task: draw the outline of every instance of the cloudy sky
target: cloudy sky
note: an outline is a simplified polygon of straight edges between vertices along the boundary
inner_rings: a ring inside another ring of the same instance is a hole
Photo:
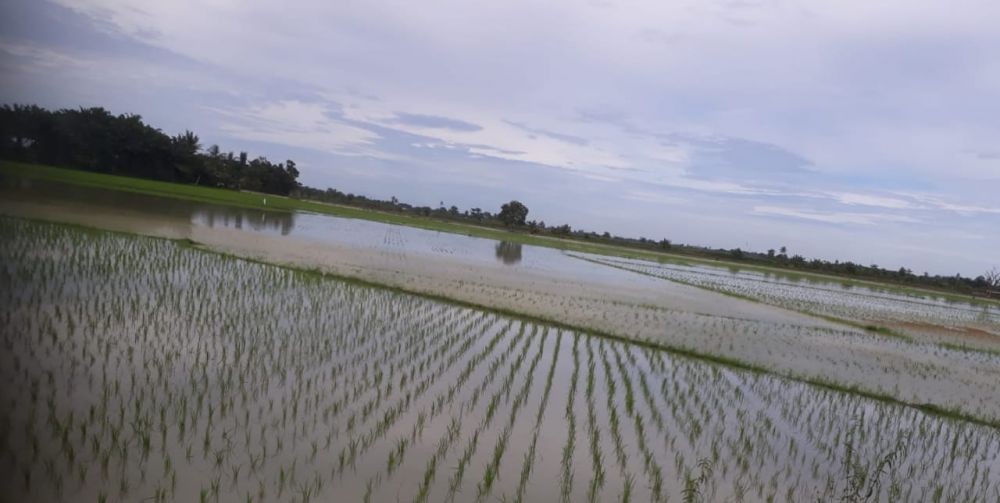
[[[899,0],[785,1],[736,0],[424,2],[402,1],[69,0],[4,0],[0,8],[0,100],[54,107],[103,106],[117,113],[136,113],[171,135],[192,128],[206,144],[299,162],[305,184],[424,204],[495,209],[506,200],[518,198],[532,209],[529,217],[586,229],[720,247],[762,250],[786,245],[791,253],[935,273],[977,275],[1000,259],[1000,2]]]

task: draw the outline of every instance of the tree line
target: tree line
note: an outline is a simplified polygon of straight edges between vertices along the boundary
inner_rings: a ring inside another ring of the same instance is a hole
[[[143,122],[141,116],[128,114],[115,115],[100,107],[50,111],[33,105],[5,105],[0,108],[0,156],[4,159],[66,167],[96,172],[215,187],[287,195],[297,188],[299,173],[292,160],[275,164],[264,157],[250,158],[246,152],[223,152],[215,144],[203,150],[197,135],[189,131],[172,137]]]
[[[478,207],[462,210],[453,205],[416,206],[399,201],[396,197],[384,200],[343,192],[334,188],[320,189],[301,185],[298,180],[299,173],[293,160],[275,164],[264,157],[250,159],[246,152],[223,152],[215,144],[203,150],[197,135],[189,131],[172,137],[144,123],[139,115],[114,115],[102,108],[66,109],[51,111],[32,105],[2,105],[0,109],[0,158],[121,175],[214,187],[286,195],[291,197],[501,228],[510,230],[653,251],[667,251],[694,256],[878,280],[970,294],[1000,295],[1000,273],[995,269],[975,278],[923,274],[919,275],[904,267],[896,270],[850,262],[807,259],[799,255],[789,255],[785,246],[762,253],[733,249],[718,249],[673,243],[668,239],[633,238],[572,228],[569,224],[548,225],[543,220],[528,220],[529,208],[517,200],[504,203],[496,214]]]

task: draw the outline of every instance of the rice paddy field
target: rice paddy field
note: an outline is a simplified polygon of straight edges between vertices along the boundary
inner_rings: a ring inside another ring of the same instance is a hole
[[[1000,350],[1000,304],[986,301],[954,300],[933,294],[841,282],[784,274],[687,264],[660,263],[589,255],[572,255],[585,260],[654,277],[752,299],[783,308],[872,324],[890,326],[926,339],[950,341],[960,338],[974,347]],[[930,333],[938,337],[927,337]]]
[[[676,260],[655,262],[573,252],[327,215],[266,211],[52,182],[0,177],[0,237],[0,401],[0,501],[1000,501],[1000,305],[880,285]]]
[[[0,217],[0,381],[2,385],[0,492],[6,501],[996,501],[1000,496],[1000,436],[997,429],[862,396],[682,356],[653,347],[400,292],[199,250],[178,242]]]

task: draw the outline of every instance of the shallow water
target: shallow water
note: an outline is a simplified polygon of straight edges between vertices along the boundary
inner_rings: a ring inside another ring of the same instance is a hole
[[[174,235],[189,237],[199,228],[236,230],[273,236],[281,236],[344,247],[385,256],[445,258],[453,263],[483,268],[514,268],[530,273],[542,272],[567,277],[626,284],[650,282],[636,275],[571,259],[561,250],[357,219],[342,218],[307,212],[286,212],[249,209],[171,198],[36,180],[0,176],[0,198],[8,204],[26,202],[41,206],[54,206],[73,213],[92,213],[118,212],[132,215],[140,227],[143,221],[158,223],[168,221]],[[155,229],[147,229],[143,233],[156,235]]]
[[[713,281],[735,274],[724,269],[698,271],[681,281],[666,281],[657,264],[588,256],[583,260],[554,249],[523,246],[519,250],[496,241],[371,222],[312,214],[264,212],[111,191],[44,184],[7,181],[7,189],[0,189],[0,213],[163,237],[191,239],[212,250],[268,262],[322,270],[337,275],[560,322],[618,336],[735,360],[769,369],[778,374],[829,381],[895,397],[905,402],[933,404],[989,420],[1000,418],[1000,400],[996,399],[995,384],[1000,377],[1000,353],[964,351],[939,347],[939,337],[914,343],[871,333],[785,309],[721,295]],[[785,286],[759,281],[762,293],[783,292]],[[802,308],[775,302],[775,306]]]
[[[0,200],[8,204],[31,202],[40,205],[50,205],[71,210],[86,211],[102,210],[119,212],[158,221],[169,221],[178,233],[185,233],[193,226],[200,226],[243,229],[250,231],[288,235],[295,228],[296,214],[288,212],[264,211],[128,192],[40,180],[0,175]]]
[[[654,263],[646,261],[578,255],[586,260],[669,280],[756,299],[776,306],[871,323],[925,324],[954,328],[970,327],[995,335],[994,341],[1000,348],[1000,305],[983,301],[963,301],[944,298],[928,292],[904,291],[816,278],[733,268],[726,269],[695,264]]]
[[[555,249],[356,219],[341,218],[306,212],[265,211],[45,181],[0,176],[0,199],[6,203],[28,202],[40,206],[54,206],[71,213],[122,213],[131,215],[138,230],[147,222],[146,234],[190,237],[198,229],[224,229],[287,237],[348,248],[385,257],[446,259],[451,263],[479,268],[503,270],[506,266],[529,274],[542,274],[619,285],[655,285],[639,274],[628,274],[624,269],[711,289],[753,297],[783,307],[865,321],[922,321],[941,324],[976,324],[1000,331],[1000,306],[991,303],[967,302],[943,298],[930,293],[897,290],[777,271],[771,272],[691,263],[653,262],[562,251]],[[156,226],[165,226],[173,227],[171,232],[157,232]]]
[[[227,253],[281,263],[322,269],[341,275],[549,318],[578,314],[595,315],[594,306],[569,308],[582,296],[591,302],[649,306],[667,306],[672,309],[708,314],[825,326],[821,321],[728,298],[683,285],[670,285],[651,277],[576,259],[560,250],[355,219],[300,212],[287,213],[252,210],[147,195],[21,179],[13,180],[0,177],[0,214],[79,224],[91,227],[176,239],[185,238]],[[581,319],[562,319],[569,324]],[[546,298],[524,298],[539,294]]]
[[[882,501],[987,501],[1000,487],[1000,441],[994,429],[931,416],[913,409],[675,356],[668,353],[473,309],[193,250],[165,241],[0,218],[0,378],[3,393],[0,492],[14,500],[55,501],[119,500],[190,501],[449,501],[607,501],[630,491],[634,501],[681,500],[687,488],[705,501],[796,501],[840,498],[852,470],[874,473],[880,460],[895,456],[876,491]]]

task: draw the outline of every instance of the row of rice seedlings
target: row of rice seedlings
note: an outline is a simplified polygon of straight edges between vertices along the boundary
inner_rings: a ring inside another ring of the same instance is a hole
[[[409,408],[411,403],[420,403],[421,399],[430,388],[458,358],[471,349],[473,340],[469,339],[465,343],[451,348],[453,353],[449,355],[441,353],[430,355],[430,359],[419,363],[420,369],[419,379],[410,379],[411,389],[405,390],[397,401],[390,405],[380,414],[375,414],[379,419],[368,432],[360,434],[358,442],[353,442],[343,448],[338,459],[345,460],[337,466],[336,476],[342,475],[345,468],[355,466],[354,461],[366,452],[391,429]],[[444,359],[436,369],[432,369],[430,365],[435,359]],[[363,412],[360,421],[365,424],[372,414]],[[375,408],[378,404],[374,404],[370,407]]]
[[[445,406],[451,404],[458,392],[463,386],[479,363],[492,353],[505,334],[505,329],[496,332],[485,348],[470,359],[458,377],[456,382],[450,386],[448,390],[439,394],[433,403],[438,411],[444,410]],[[406,450],[409,440],[404,438],[397,441],[396,448],[390,450],[387,465],[387,476],[392,476],[394,471],[401,463]],[[431,412],[432,419],[435,413]]]
[[[593,346],[593,340],[589,340],[587,344],[587,378],[585,392],[587,403],[587,424],[590,454],[593,474],[587,491],[588,499],[592,503],[598,501],[606,478],[604,466],[605,460],[600,445],[600,436],[594,395],[595,389],[595,366]]]
[[[524,502],[528,481],[533,471],[536,455],[536,448],[550,394],[560,351],[563,336],[560,332],[556,337],[556,341],[548,371],[546,375],[546,383],[533,426],[530,445],[521,466],[520,477],[514,499],[515,503]]]
[[[697,350],[721,354],[764,366],[787,366],[789,371],[895,396],[907,401],[936,404],[945,408],[959,409],[979,417],[988,419],[1000,417],[1000,404],[987,398],[992,396],[992,384],[998,376],[998,355],[989,352],[946,348],[935,342],[913,341],[855,329],[836,329],[788,325],[782,326],[759,322],[708,317],[679,313],[668,320],[670,338],[676,344]],[[780,306],[873,323],[886,319],[825,312],[804,305],[789,305],[778,302],[771,302]],[[849,351],[852,344],[877,344],[885,350],[869,354]],[[644,270],[655,265],[620,266],[630,270],[674,281],[679,279]],[[958,379],[951,369],[961,367],[976,374],[976,379]],[[890,320],[911,322],[915,319],[904,311],[900,311]],[[937,320],[932,322],[953,326],[957,321]],[[822,300],[815,303],[819,307],[831,305],[833,301]],[[712,285],[688,283],[712,289]],[[994,323],[994,329],[1000,330],[1000,323]]]
[[[616,402],[617,394],[617,383],[614,378],[611,369],[607,356],[607,348],[603,341],[599,346],[602,366],[605,379],[606,393],[606,402],[610,425],[610,432],[619,469],[623,480],[629,474],[628,469],[628,454],[621,432],[620,408]]]
[[[482,478],[477,487],[477,499],[482,500],[488,498],[499,475],[501,464],[509,439],[510,433],[518,419],[518,413],[527,399],[534,382],[534,373],[543,355],[545,341],[548,331],[544,332],[541,336],[535,335],[539,325],[533,325],[532,339],[538,339],[538,351],[532,359],[526,375],[523,379],[524,383],[519,390],[510,406],[509,419],[495,446],[492,457],[486,467]]]
[[[568,393],[568,399],[565,409],[565,417],[567,424],[567,439],[562,451],[561,464],[561,489],[560,493],[561,501],[565,502],[570,501],[574,480],[573,466],[572,462],[575,454],[576,426],[576,420],[574,403],[576,398],[580,369],[579,360],[579,347],[580,337],[575,337],[572,348],[573,362],[573,370]]]
[[[656,460],[656,456],[647,443],[646,424],[642,411],[632,403],[633,395],[631,380],[628,376],[629,368],[634,369],[639,372],[641,387],[645,389],[645,374],[636,364],[635,358],[631,353],[630,348],[626,346],[612,346],[618,366],[618,370],[625,384],[626,392],[626,409],[631,411],[635,432],[634,436],[638,448],[642,456],[643,464],[643,469],[648,479],[648,484],[652,501],[663,501],[664,497],[663,492],[665,488],[665,483],[662,470]],[[621,357],[620,351],[627,351],[630,367],[627,368]],[[632,493],[628,491],[623,491],[623,500],[625,494]],[[651,409],[650,416],[655,415]]]
[[[913,321],[920,320],[948,325],[981,321],[1000,329],[1000,310],[984,304],[973,305],[965,302],[943,301],[931,295],[920,296],[908,295],[887,289],[876,289],[870,286],[857,286],[834,281],[804,281],[798,276],[780,276],[749,271],[735,271],[703,266],[693,267],[602,257],[587,257],[591,260],[671,280],[758,299],[776,305],[854,319]]]
[[[525,337],[523,325],[504,352],[495,357],[485,374],[485,379],[478,386],[474,387],[471,397],[459,407],[460,413],[469,413],[473,411],[483,393],[499,374],[498,372],[509,356],[514,353],[516,347],[523,340],[522,351],[511,365],[512,369],[519,365],[529,345],[530,339]],[[478,449],[480,435],[489,425],[489,419],[493,416],[486,416],[476,427],[462,451],[454,471],[448,482],[448,488],[447,501],[453,501],[460,491],[464,478],[465,472]],[[507,386],[506,382],[499,384],[499,388],[490,403],[494,402]],[[466,369],[471,372],[472,366]]]

